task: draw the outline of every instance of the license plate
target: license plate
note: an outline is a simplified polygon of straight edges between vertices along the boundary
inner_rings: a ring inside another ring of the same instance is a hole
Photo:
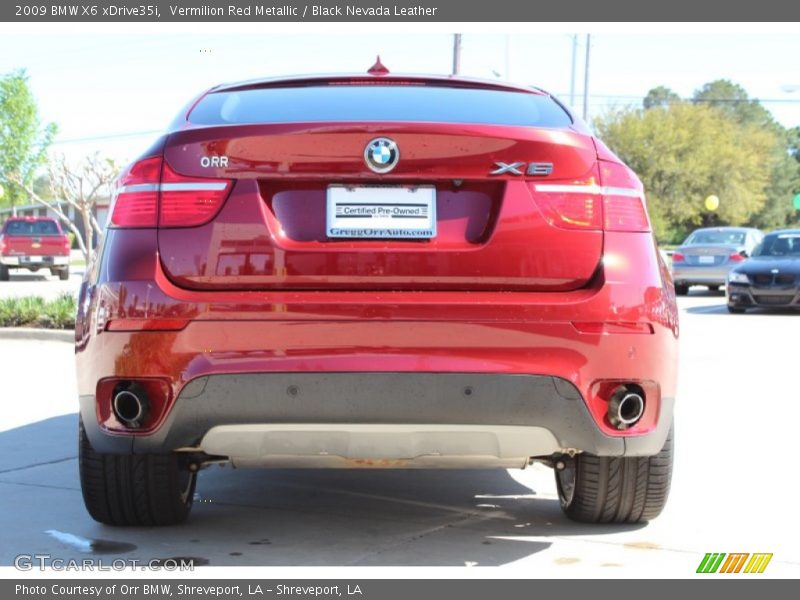
[[[41,262],[43,261],[43,257],[41,256],[29,256],[28,258],[28,262]]]
[[[429,239],[436,236],[436,191],[434,186],[355,186],[333,185],[327,188],[327,236],[335,238]]]
[[[714,264],[715,260],[715,256],[699,256],[698,259],[698,263],[701,264]]]

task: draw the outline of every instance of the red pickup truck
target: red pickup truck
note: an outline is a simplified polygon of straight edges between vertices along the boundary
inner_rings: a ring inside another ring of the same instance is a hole
[[[5,222],[0,233],[0,280],[8,281],[10,269],[23,268],[35,272],[41,269],[49,269],[53,275],[58,275],[61,280],[69,279],[70,241],[55,219],[34,217],[12,217]]]

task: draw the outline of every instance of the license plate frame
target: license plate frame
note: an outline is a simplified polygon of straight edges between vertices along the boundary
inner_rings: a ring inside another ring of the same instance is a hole
[[[330,238],[427,240],[435,238],[437,233],[436,202],[436,188],[432,185],[353,185],[333,184],[328,186],[326,194],[326,235]]]

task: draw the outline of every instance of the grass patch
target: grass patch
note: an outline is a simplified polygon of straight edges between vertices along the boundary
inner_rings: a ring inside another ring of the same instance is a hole
[[[0,327],[35,327],[51,329],[72,329],[75,325],[75,316],[77,307],[75,298],[70,294],[63,294],[53,300],[46,300],[41,297],[34,296],[0,299]]]

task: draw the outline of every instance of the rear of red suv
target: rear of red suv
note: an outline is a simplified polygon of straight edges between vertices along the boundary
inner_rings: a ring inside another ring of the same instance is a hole
[[[369,75],[256,81],[213,88],[191,104],[162,138],[120,177],[102,246],[81,290],[76,335],[81,421],[81,478],[87,510],[100,522],[121,525],[171,524],[183,520],[190,510],[197,471],[221,461],[240,467],[389,468],[523,468],[535,461],[553,466],[563,510],[574,519],[593,522],[637,522],[657,517],[667,500],[672,462],[672,426],[678,327],[673,285],[654,243],[639,179],[553,98],[540,90],[466,79]]]

